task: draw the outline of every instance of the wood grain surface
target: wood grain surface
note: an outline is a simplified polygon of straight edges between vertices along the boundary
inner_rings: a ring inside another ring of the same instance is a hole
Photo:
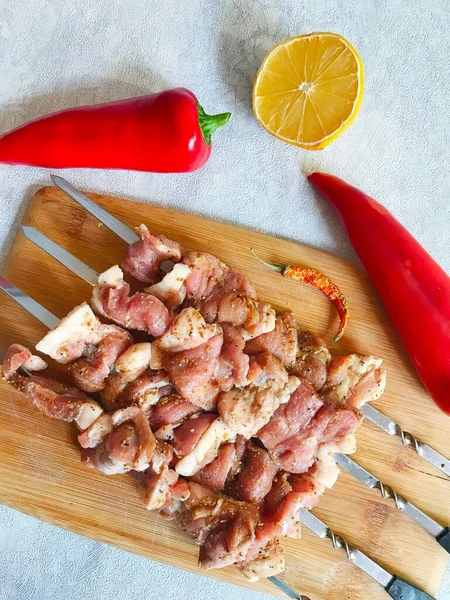
[[[257,262],[248,251],[253,246],[260,256],[277,264],[299,264],[320,269],[339,283],[351,306],[351,321],[346,334],[333,351],[337,353],[360,352],[383,356],[388,373],[387,391],[375,405],[409,431],[444,454],[450,455],[449,418],[439,412],[424,390],[376,294],[360,267],[328,254],[292,242],[167,209],[98,195],[91,196],[130,227],[145,222],[152,231],[177,239],[189,249],[210,251],[252,279],[262,298],[277,307],[292,308],[301,326],[311,328],[330,341],[338,325],[334,309],[320,293],[309,287],[283,279]],[[0,381],[0,503],[72,531],[150,558],[198,573],[196,563],[197,549],[191,540],[174,525],[144,510],[132,480],[126,476],[106,476],[81,466],[74,427],[45,417],[32,407],[23,396]],[[343,472],[334,488],[328,491],[313,512],[339,533],[385,567],[435,595],[448,557],[429,534],[395,509],[394,505]],[[445,526],[450,522],[450,481],[395,438],[391,438],[366,421],[357,433],[358,449],[354,458]],[[283,540],[288,566],[284,577],[290,585],[313,600],[381,600],[389,597],[384,590],[347,560],[345,554],[303,528],[302,540]],[[126,245],[56,188],[44,188],[35,195],[22,221],[37,228],[99,272],[122,260]],[[90,295],[90,287],[18,234],[3,269],[5,276],[60,317]],[[33,346],[45,332],[45,327],[0,293],[1,318],[0,344],[3,348],[14,341]],[[279,592],[268,580],[248,585],[232,567],[221,571],[208,571],[206,575],[275,594]]]

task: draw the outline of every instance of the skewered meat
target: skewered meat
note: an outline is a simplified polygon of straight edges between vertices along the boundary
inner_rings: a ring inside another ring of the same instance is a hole
[[[44,369],[45,363],[22,346],[13,345],[4,359],[3,376],[13,385],[24,391],[43,413],[65,420],[75,420],[82,430],[78,437],[84,463],[107,474],[129,472],[137,484],[146,508],[170,519],[177,518],[200,545],[200,567],[215,568],[235,564],[251,581],[283,571],[284,559],[277,537],[281,535],[300,537],[299,508],[310,509],[317,504],[325,489],[333,486],[340,472],[333,454],[354,452],[356,444],[354,433],[363,418],[357,407],[380,396],[386,382],[380,359],[355,355],[332,359],[324,341],[308,331],[299,331],[291,310],[276,315],[271,306],[259,300],[251,282],[206,252],[184,254],[179,245],[161,236],[152,236],[144,225],[140,227],[141,240],[130,247],[123,267],[138,279],[153,285],[133,296],[118,265],[100,275],[91,303],[97,312],[128,328],[141,330],[157,339],[136,344],[130,334],[119,326],[102,324],[86,303],[75,308],[36,347],[60,362],[67,363],[80,388],[100,393],[106,412],[80,390],[44,375],[25,378],[17,373],[17,368]],[[177,264],[163,276],[162,262],[169,257]]]
[[[266,448],[273,448],[284,441],[294,436],[307,427],[316,413],[324,403],[305,383],[301,382],[290,398],[288,402],[279,407],[272,417],[268,424],[263,427],[256,435],[262,441]]]
[[[225,488],[226,481],[229,474],[236,461],[236,453],[235,444],[231,443],[225,443],[220,446],[216,459],[211,462],[191,476],[190,480],[195,482],[211,490],[220,491]]]
[[[216,420],[217,416],[213,413],[202,413],[202,414],[187,420],[174,431],[172,443],[175,453],[179,457],[183,457],[188,455],[192,452],[202,436],[212,423]]]
[[[356,440],[354,434],[350,433],[342,438],[321,444],[317,451],[316,461],[308,472],[313,476],[315,480],[326,488],[330,489],[335,483],[339,475],[340,471],[333,458],[333,454],[339,452],[346,454],[354,453],[356,449]]]
[[[163,518],[170,520],[177,518],[184,508],[184,504],[188,499],[190,495],[190,490],[187,481],[179,476],[176,482],[170,488],[166,498],[166,501],[162,507],[158,511]]]
[[[192,307],[189,307],[184,309],[177,315],[164,335],[160,337],[157,343],[162,352],[178,352],[191,349],[201,345],[205,343],[213,337],[221,333],[221,329],[216,325],[207,324],[200,313]]]
[[[39,356],[33,355],[29,349],[19,344],[13,344],[8,349],[3,359],[2,373],[4,378],[7,379],[21,368],[31,371],[40,371],[47,368],[47,363],[42,359]]]
[[[73,361],[82,356],[88,346],[98,344],[102,338],[101,332],[103,327],[86,302],[76,307],[63,318],[54,329],[50,330],[36,346],[37,350],[49,356],[58,362],[65,364]]]
[[[187,256],[183,259],[183,263],[189,267],[191,272],[186,281],[186,295],[188,299],[198,302],[207,298],[213,293],[215,287],[222,282],[224,276],[228,269],[227,265],[212,255],[205,253],[189,252]]]
[[[240,332],[233,326],[226,324],[222,324],[223,336],[223,343],[215,373],[216,380],[221,391],[230,391],[234,386],[239,387],[243,387],[249,383],[247,377],[249,369],[249,357],[244,352],[245,341]]]
[[[9,384],[23,393],[37,409],[50,417],[69,422],[74,421],[81,430],[86,429],[100,416],[103,411],[99,404],[87,396],[77,388],[59,379],[55,376],[33,374],[29,378],[18,373],[17,369],[26,365],[30,368],[30,364],[35,367],[40,367],[44,365],[23,346],[14,345],[7,352],[4,359],[3,375]]]
[[[203,344],[196,347],[165,355],[163,359],[163,365],[167,370],[176,389],[183,398],[205,410],[211,410],[215,408],[219,391],[218,384],[212,379],[216,369],[222,346],[223,338],[221,334],[213,337]]]
[[[178,262],[169,273],[167,273],[161,281],[143,290],[147,293],[156,297],[170,309],[174,308],[181,305],[184,302],[186,294],[186,287],[185,282],[191,271],[187,265]]]
[[[182,423],[186,418],[198,413],[199,408],[176,394],[171,394],[160,399],[156,404],[146,411],[148,417],[153,431],[155,432],[155,436],[159,439],[161,430],[165,428],[165,439],[173,439],[173,430]]]
[[[257,446],[257,445],[250,441],[247,446],[243,459],[243,468],[238,476],[234,487],[235,497],[243,501],[253,504],[259,505],[270,491],[274,477],[278,471],[277,467],[270,457],[266,450]]]
[[[218,410],[224,421],[232,430],[248,439],[256,434],[270,419],[275,410],[282,404],[288,401],[291,395],[300,382],[296,377],[289,376],[280,361],[267,352],[256,357],[258,364],[262,371],[258,381],[242,389],[234,388],[230,391],[220,393],[218,401]]]
[[[284,561],[281,556],[282,552],[277,539],[281,529],[277,524],[260,522],[258,510],[250,504],[234,500],[224,496],[217,495],[196,484],[189,483],[190,497],[186,503],[187,509],[181,515],[182,526],[200,544],[199,565],[203,569],[220,568],[236,563],[243,572],[253,573],[254,578],[268,570],[272,576],[284,570]]]
[[[371,356],[363,356],[352,354],[347,356],[337,357],[332,360],[329,366],[327,381],[321,391],[324,397],[328,402],[343,403],[357,408],[368,402],[376,401],[383,393],[386,383],[386,371],[381,368],[382,360]]]
[[[142,500],[146,509],[154,511],[162,509],[167,502],[172,489],[178,481],[178,474],[173,470],[164,465],[159,473],[154,472],[150,467],[145,472],[132,471],[131,474],[134,480],[138,483]]]
[[[70,371],[75,382],[83,391],[91,393],[97,392],[103,390],[107,380],[117,360],[133,343],[133,339],[129,332],[121,328],[114,325],[102,325],[99,329],[102,338],[96,347],[92,347],[92,350],[88,356],[80,358],[71,364]]]
[[[210,492],[182,514],[182,524],[186,531],[194,538],[200,546],[199,559],[199,566],[205,569],[220,568],[244,561],[247,553],[255,539],[255,529],[259,520],[258,510],[251,505],[236,501],[224,496],[217,496]],[[192,484],[190,484],[191,494],[192,499]]]
[[[107,475],[127,472],[132,470],[139,471],[144,471],[151,466],[156,444],[156,440],[151,430],[145,414],[137,407],[129,407],[117,411],[111,416],[110,427],[105,426],[102,439],[96,434],[95,440],[99,442],[95,447],[92,442],[86,447],[85,440],[89,439],[89,433],[87,432],[79,438],[79,442],[85,446],[82,452],[82,459],[87,465],[96,468]],[[159,464],[159,468],[153,469],[158,472],[163,465]],[[155,459],[161,458],[156,454]]]
[[[269,423],[258,432],[257,436],[268,450],[271,457],[282,469],[292,473],[304,473],[311,467],[314,462],[320,444],[342,438],[355,431],[362,422],[362,414],[357,410],[346,405],[336,406],[326,404],[307,384],[301,383],[291,396],[288,403],[278,409]]]
[[[256,290],[249,280],[229,267],[212,255],[205,253],[190,252],[182,262],[190,267],[191,273],[186,280],[186,296],[188,300],[198,307],[207,322],[211,323],[216,320],[220,302],[225,293],[232,292],[240,292],[253,299],[257,299]]]
[[[262,578],[273,576],[284,572],[285,568],[285,558],[279,543],[279,539],[271,539],[266,546],[259,550],[257,556],[251,560],[248,560],[238,565],[240,572],[251,582],[255,582]],[[258,537],[258,528],[256,535]]]
[[[267,447],[271,457],[279,467],[291,473],[304,473],[313,465],[319,445],[323,442],[343,437],[357,429],[362,421],[362,414],[354,409],[346,406],[336,407],[325,404],[319,409],[311,420],[308,426],[292,436],[272,447]]]
[[[175,430],[173,443],[176,453],[182,457],[175,465],[176,472],[184,476],[192,476],[209,463],[216,459],[221,444],[226,442],[235,440],[235,435],[220,418],[213,414],[206,413],[195,419],[188,420]],[[181,434],[179,429],[183,429]]]
[[[276,357],[281,360],[286,367],[290,367],[294,364],[296,357],[298,348],[297,333],[297,324],[291,311],[284,311],[277,316],[273,330],[269,329],[246,343],[245,352],[250,355],[255,355],[266,351],[270,352]]]
[[[314,390],[319,391],[325,384],[327,377],[327,367],[331,360],[331,355],[324,341],[314,334],[308,331],[298,331],[298,337],[299,353],[294,365],[290,369],[291,374],[298,375],[304,382],[309,383]]]
[[[129,383],[134,381],[147,370],[152,356],[152,345],[146,341],[142,343],[134,344],[129,347],[117,358],[114,364],[114,374],[111,374],[107,381],[104,389],[101,395],[103,405],[110,411],[112,411],[119,407],[117,399],[126,388]]]
[[[217,322],[222,323],[227,323],[237,328],[240,332],[244,340],[249,340],[270,332],[275,328],[276,317],[275,312],[268,304],[260,302],[241,292],[232,291],[222,295],[218,305]]]
[[[161,371],[157,372],[151,371],[147,371],[134,380],[130,382],[116,398],[116,403],[119,407],[123,407],[135,405],[140,407],[145,412],[153,405],[158,403],[160,399],[173,391],[172,383],[166,371]]]
[[[121,269],[116,265],[99,275],[97,284],[94,288],[91,301],[92,308],[99,314],[128,329],[144,331],[153,336],[158,337],[166,331],[170,323],[170,315],[166,306],[156,297],[148,293],[140,292],[130,295],[130,285],[124,281]]]
[[[146,226],[142,224],[135,229],[141,239],[128,247],[127,255],[122,264],[123,270],[144,283],[154,283],[160,271],[160,267],[162,262],[169,259],[177,263],[181,258],[183,252],[181,246],[177,243],[167,238],[163,235],[152,235]]]
[[[275,478],[271,489],[265,497],[262,509],[263,520],[277,524],[281,529],[281,533],[285,536],[295,538],[300,538],[301,527],[299,519],[299,508],[310,509],[317,505],[325,489],[309,472],[297,475],[292,475],[285,472],[280,472]]]

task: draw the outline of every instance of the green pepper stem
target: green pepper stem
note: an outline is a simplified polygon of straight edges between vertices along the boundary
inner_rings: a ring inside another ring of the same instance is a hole
[[[260,258],[256,253],[253,248],[250,248],[251,253],[254,255],[257,260],[272,270],[276,271],[280,273],[283,273],[284,267],[274,265],[267,262]]]
[[[211,144],[211,137],[214,132],[220,127],[226,124],[229,120],[232,114],[228,112],[214,115],[207,115],[201,105],[197,105],[199,124],[201,130],[205,141],[208,146],[212,145]]]

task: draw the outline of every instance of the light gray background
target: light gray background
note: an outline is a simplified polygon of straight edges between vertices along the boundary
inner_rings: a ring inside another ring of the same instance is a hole
[[[0,133],[42,114],[67,107],[139,95],[178,85],[192,88],[208,112],[233,111],[232,121],[215,136],[212,161],[201,171],[190,175],[164,175],[86,170],[61,172],[79,187],[174,207],[302,241],[354,259],[352,250],[328,208],[314,196],[301,175],[301,169],[319,168],[341,176],[384,202],[445,268],[450,271],[450,161],[449,150],[450,34],[449,29],[450,5],[448,1],[344,0],[81,0],[0,0]],[[0,508],[0,600],[38,600],[62,598],[66,600],[125,600],[163,597],[168,600],[207,598],[262,599],[266,596],[173,569],[78,537],[5,508]],[[320,154],[298,150],[270,137],[254,120],[250,106],[251,85],[256,69],[268,49],[283,38],[316,30],[340,31],[359,49],[366,69],[365,99],[358,119],[343,136]],[[4,259],[29,198],[40,186],[49,184],[48,170],[0,166],[0,259]],[[450,597],[442,588],[440,598]]]

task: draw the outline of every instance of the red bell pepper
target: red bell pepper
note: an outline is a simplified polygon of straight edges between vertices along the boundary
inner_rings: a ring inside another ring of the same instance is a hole
[[[211,154],[211,134],[230,119],[230,113],[207,115],[192,92],[182,87],[155,94],[97,105],[77,107],[51,114],[25,124],[0,137],[0,162],[10,164],[21,164],[53,168],[66,168],[79,167],[113,169],[126,169],[153,172],[185,172],[195,170],[205,164]]]
[[[450,278],[417,241],[392,215],[389,211],[373,199],[335,176],[316,172],[307,177],[316,189],[334,208],[341,218],[351,242],[370,275],[404,343],[417,371],[430,395],[442,410],[450,416]]]

